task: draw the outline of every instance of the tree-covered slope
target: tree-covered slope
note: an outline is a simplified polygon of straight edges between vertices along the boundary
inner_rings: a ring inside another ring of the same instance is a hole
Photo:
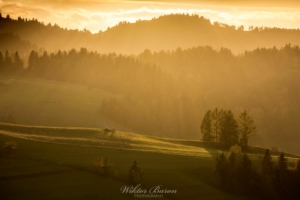
[[[83,31],[73,30],[68,30],[55,25],[48,24],[46,25],[36,19],[29,20],[19,17],[18,20],[7,18],[0,18],[0,33],[11,32],[18,35],[23,39],[28,40],[39,47],[44,48],[49,51],[66,50],[73,48],[79,49],[83,47],[100,52],[113,52],[130,54],[140,52],[147,48],[154,51],[167,50],[172,50],[179,47],[184,48],[188,48],[203,45],[208,45],[217,48],[225,47],[230,49],[235,53],[239,53],[259,47],[271,47],[275,46],[280,47],[288,43],[299,45],[299,41],[300,34],[299,30],[286,29],[262,27],[250,27],[250,30],[245,31],[243,27],[236,27],[216,22],[212,24],[208,19],[195,15],[172,14],[155,18],[151,20],[140,20],[134,23],[121,22],[116,26],[107,29],[106,31],[95,34],[91,34],[88,30]]]

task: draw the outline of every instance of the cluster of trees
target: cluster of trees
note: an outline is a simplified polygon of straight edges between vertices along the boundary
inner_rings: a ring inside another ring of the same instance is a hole
[[[289,167],[286,159],[284,153],[281,153],[276,162],[273,161],[269,150],[267,149],[263,158],[262,159],[260,164],[257,168],[253,167],[252,162],[247,154],[241,154],[241,148],[237,145],[231,147],[227,158],[223,153],[217,157],[215,168],[215,171],[218,177],[219,186],[224,190],[233,193],[259,197],[265,199],[300,199],[300,194],[299,190],[300,182],[300,159],[298,159],[294,167]]]
[[[234,115],[229,109],[228,111],[224,110],[219,110],[216,107],[213,111],[209,110],[206,113],[203,119],[200,127],[202,135],[202,141],[207,141],[222,142],[231,145],[239,143],[246,146],[248,145],[249,137],[254,136],[257,130],[253,120],[251,116],[249,116],[245,110],[240,114],[238,120],[234,119]]]
[[[19,71],[24,69],[24,62],[20,57],[18,51],[14,52],[16,53],[11,54],[7,51],[6,50],[4,56],[0,50],[0,72],[13,72]]]
[[[300,91],[299,83],[300,55],[300,51],[299,46],[293,46],[288,44],[281,48],[258,48],[252,51],[248,51],[239,55],[235,55],[229,50],[224,48],[216,50],[208,46],[202,46],[186,49],[179,48],[172,51],[164,51],[154,52],[147,50],[138,55],[138,59],[146,63],[154,63],[160,67],[162,71],[166,71],[180,80],[179,89],[184,89],[185,93],[193,100],[194,109],[198,122],[202,119],[207,110],[216,106],[232,110],[234,114],[246,109],[256,120],[256,125],[260,131],[260,137],[254,137],[253,142],[264,146],[279,145],[280,147],[289,151],[299,152],[296,142],[299,138],[298,130],[300,129],[297,119],[300,113],[298,109],[300,106],[297,95]]]

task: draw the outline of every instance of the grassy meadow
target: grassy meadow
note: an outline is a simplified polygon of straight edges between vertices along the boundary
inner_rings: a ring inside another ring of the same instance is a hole
[[[31,199],[35,198],[58,199],[70,198],[75,199],[89,198],[114,199],[120,199],[133,198],[133,195],[125,195],[120,192],[121,186],[128,185],[128,183],[97,175],[92,173],[94,168],[93,162],[97,157],[106,156],[120,177],[127,176],[129,168],[134,160],[137,160],[138,164],[143,169],[143,176],[142,187],[150,187],[162,184],[165,188],[178,190],[178,194],[168,196],[167,199],[192,199],[201,196],[209,195],[215,199],[231,199],[231,197],[210,186],[209,182],[213,168],[215,156],[218,151],[214,150],[208,154],[206,149],[196,147],[179,145],[171,142],[163,142],[135,134],[129,134],[116,132],[114,136],[108,137],[99,129],[79,129],[70,129],[66,131],[66,129],[50,128],[47,133],[47,128],[35,127],[14,126],[5,124],[1,124],[1,129],[7,129],[1,132],[0,141],[1,145],[6,141],[13,141],[17,143],[17,149],[10,154],[1,153],[1,167],[0,182],[2,190],[1,196],[10,199]],[[120,147],[112,148],[111,144],[106,145],[100,141],[110,141],[117,144],[120,136],[124,137],[127,143],[131,145],[130,147]],[[53,141],[50,136],[44,136],[49,133],[60,135],[65,138],[70,137],[63,144],[53,136]],[[89,143],[88,138],[92,138],[95,133],[103,136],[99,140],[99,144],[93,143]],[[78,140],[73,141],[72,130],[76,138],[79,133],[86,136]],[[40,134],[41,138],[31,138],[29,135],[36,136]],[[18,130],[18,132],[9,132],[7,126],[12,130]],[[178,153],[185,147],[185,153]],[[144,141],[148,141],[146,146]]]
[[[195,141],[153,137],[134,133],[121,125],[97,113],[102,99],[112,97],[119,98],[123,97],[101,90],[72,84],[68,84],[51,81],[11,78],[0,78],[0,104],[1,116],[11,112],[15,119],[15,124],[0,123],[0,199],[139,199],[130,194],[123,194],[119,189],[125,185],[129,186],[128,177],[128,170],[135,159],[143,171],[142,188],[149,189],[160,184],[163,189],[177,190],[177,194],[165,194],[164,199],[218,199],[222,200],[231,199],[244,199],[245,197],[231,195],[217,189],[215,181],[214,169],[216,158],[222,151],[228,152],[228,147],[220,145]],[[100,157],[107,157],[109,162],[113,167],[115,176],[113,178],[99,175],[93,162]],[[251,159],[255,161],[254,166],[259,164],[265,149],[250,147],[247,151]],[[17,148],[10,153],[6,153],[2,147],[5,143],[12,141],[17,144]],[[288,155],[290,167],[294,165],[296,159],[292,155]],[[115,128],[116,131],[106,130],[105,127]]]
[[[215,158],[221,151],[215,147],[207,148],[200,142],[169,139],[155,138],[137,134],[116,131],[112,132],[107,132],[101,129],[38,127],[6,124],[0,123],[0,144],[10,141],[16,142],[17,149],[8,154],[1,151],[0,177],[1,199],[48,199],[127,199],[134,198],[132,194],[122,194],[120,187],[130,184],[125,180],[133,160],[137,161],[143,172],[142,188],[149,189],[154,186],[160,185],[164,188],[177,190],[177,194],[163,195],[167,199],[241,199],[245,197],[233,196],[216,189],[213,183]],[[97,158],[106,156],[113,167],[117,178],[108,178],[94,173],[95,167],[92,162]],[[261,160],[261,154],[251,154],[251,159]],[[294,165],[294,159],[289,158],[290,164]]]
[[[70,127],[74,126],[79,127],[113,127],[119,130],[128,130],[127,128],[113,121],[98,113],[101,103],[104,98],[108,99],[112,97],[119,98],[120,96],[101,90],[80,85],[63,83],[54,81],[31,79],[12,77],[0,77],[0,116],[10,113],[15,117],[15,123],[20,124],[44,126],[57,126]]]

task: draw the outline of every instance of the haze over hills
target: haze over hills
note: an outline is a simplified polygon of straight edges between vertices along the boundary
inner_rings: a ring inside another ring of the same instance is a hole
[[[45,24],[35,19],[12,19],[9,15],[2,17],[0,12],[0,189],[0,199],[134,199],[138,198],[185,199],[300,199],[300,151],[299,147],[300,115],[300,30],[260,27],[237,27],[210,21],[197,15],[177,14],[164,15],[148,21],[138,20],[134,23],[123,22],[102,32],[93,35],[89,30],[68,30],[55,24]],[[101,21],[102,12],[85,11],[79,4],[110,4],[111,1],[94,0],[44,1],[31,0],[33,11],[49,9],[49,14],[56,15],[50,8],[66,8],[59,11],[66,18],[75,19],[76,28],[81,28],[80,16],[89,22]],[[12,10],[20,9],[28,18],[28,4],[23,1],[8,0],[0,1],[0,5],[12,6]],[[151,3],[146,1],[117,1],[113,3],[131,4]],[[299,12],[293,11],[289,22],[298,19]],[[61,17],[57,16],[51,22],[60,23]],[[111,20],[121,12],[106,16]],[[7,13],[7,8],[3,12],[18,16],[19,11]],[[271,19],[276,20],[285,14],[281,14]],[[45,3],[50,5],[45,7],[37,6]],[[77,4],[82,11],[71,6]],[[272,10],[272,17],[279,12]],[[168,4],[164,0],[154,2]],[[244,17],[250,13],[241,11]],[[262,20],[263,25],[269,20]],[[262,13],[254,18],[259,19]],[[183,4],[187,1],[177,1]],[[131,13],[136,11],[124,10]]]
[[[159,17],[148,21],[141,20],[134,23],[120,22],[117,26],[109,28],[106,31],[95,34],[91,34],[88,30],[83,31],[62,29],[56,25],[44,24],[35,19],[23,19],[20,17],[16,20],[2,17],[0,21],[0,32],[11,32],[19,35],[22,39],[27,40],[36,45],[49,51],[66,50],[73,48],[77,49],[84,47],[104,53],[112,52],[129,54],[134,53],[139,53],[146,49],[154,51],[167,50],[172,50],[179,47],[184,48],[189,48],[198,46],[209,45],[216,49],[223,47],[229,48],[235,53],[241,53],[247,50],[252,50],[258,47],[281,47],[288,43],[296,45],[300,45],[300,31],[293,29],[286,29],[262,27],[248,27],[251,29],[244,31],[248,28],[231,26],[225,24],[217,23],[212,24],[209,19],[206,19],[197,15],[172,14]]]
[[[108,118],[111,124],[118,124],[128,130],[151,135],[176,138],[195,139],[201,138],[199,126],[206,111],[218,107],[219,109],[232,110],[236,116],[245,108],[253,117],[260,133],[249,143],[268,147],[277,146],[283,150],[299,153],[297,146],[299,126],[297,119],[300,106],[298,102],[299,86],[299,47],[284,42],[300,43],[298,30],[254,28],[249,31],[216,23],[212,25],[209,20],[199,16],[177,15],[167,15],[148,21],[139,21],[133,24],[124,22],[102,33],[92,35],[89,31],[66,30],[54,25],[44,25],[36,20],[0,18],[0,31],[13,41],[0,48],[3,54],[0,58],[0,70],[3,74],[23,76],[33,78],[83,85],[89,88],[96,88],[119,96],[120,98],[108,97],[102,98],[93,105],[94,110],[86,110],[85,104],[75,103],[69,113],[83,111],[91,118],[97,118],[97,113]],[[31,125],[67,126],[71,123],[46,123],[48,118],[37,119],[29,122],[24,120],[29,113],[15,112],[16,119]],[[11,52],[4,53],[4,48],[13,49],[17,50],[21,47],[34,50],[21,60],[15,53],[10,57]],[[3,93],[4,99],[14,99],[14,101],[6,101],[8,107],[15,107],[18,97]],[[225,44],[231,45],[232,49],[250,48],[246,52],[236,55],[229,49],[221,47]],[[6,84],[6,77],[1,82],[1,91],[14,91],[15,87]],[[119,55],[118,52],[132,53],[139,52],[133,56]],[[38,105],[29,100],[24,108]],[[271,48],[256,48],[263,44],[269,44]],[[98,123],[83,122],[84,127]],[[171,49],[154,52],[154,48]],[[58,120],[56,111],[50,118]],[[99,53],[90,51],[96,49],[100,52],[115,52],[113,53]],[[44,47],[44,49],[35,50],[34,43],[37,47]],[[197,41],[202,41],[200,46],[189,48],[197,45]],[[76,123],[77,118],[68,119]],[[48,88],[56,88],[51,83]],[[175,47],[181,45],[180,49]]]
[[[2,97],[0,102],[14,115],[17,123],[35,125],[68,126],[74,126],[79,119],[78,125],[98,127],[96,122],[98,117],[123,126],[135,132],[157,136],[188,139],[201,139],[200,125],[204,115],[207,110],[216,108],[228,110],[232,110],[236,118],[244,108],[253,117],[259,131],[257,135],[250,139],[250,143],[267,147],[276,146],[283,150],[297,153],[299,150],[297,146],[299,126],[298,119],[300,108],[298,99],[299,89],[299,65],[300,51],[298,46],[287,45],[283,48],[257,49],[235,57],[228,49],[215,50],[210,47],[199,47],[185,50],[163,51],[156,53],[146,50],[137,56],[128,56],[113,54],[102,54],[90,52],[83,48],[79,51],[73,50],[48,54],[46,50],[42,55],[33,50],[28,59],[28,66],[25,70],[17,63],[15,58],[5,58],[0,64],[0,72],[10,76],[1,78],[0,89]],[[82,85],[86,87],[68,86],[50,82],[42,86],[40,81],[34,79],[42,79]],[[33,82],[24,82],[21,77],[30,77]],[[103,95],[98,91],[104,91],[114,95]],[[66,108],[64,116],[60,114],[62,107]],[[30,109],[34,110],[35,118],[26,118],[34,115]],[[93,99],[98,95],[103,98]],[[102,120],[101,127],[104,125]]]

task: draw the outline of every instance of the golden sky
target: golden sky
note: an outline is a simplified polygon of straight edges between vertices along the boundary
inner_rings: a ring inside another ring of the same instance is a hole
[[[246,29],[250,26],[261,26],[289,28],[300,28],[300,0],[206,0],[190,0],[186,1],[180,0],[154,0],[150,1],[142,0],[131,0],[127,1],[121,0],[0,0],[0,10],[3,16],[9,14],[13,18],[20,16],[24,18],[35,18],[46,23],[55,23],[63,27],[81,30],[85,28],[96,34],[100,30],[105,31],[107,27],[111,27],[117,24],[121,21],[125,21],[134,22],[139,19],[146,20],[162,15],[174,13],[182,13],[197,14],[209,18],[212,22],[216,21],[237,26],[244,25]]]

